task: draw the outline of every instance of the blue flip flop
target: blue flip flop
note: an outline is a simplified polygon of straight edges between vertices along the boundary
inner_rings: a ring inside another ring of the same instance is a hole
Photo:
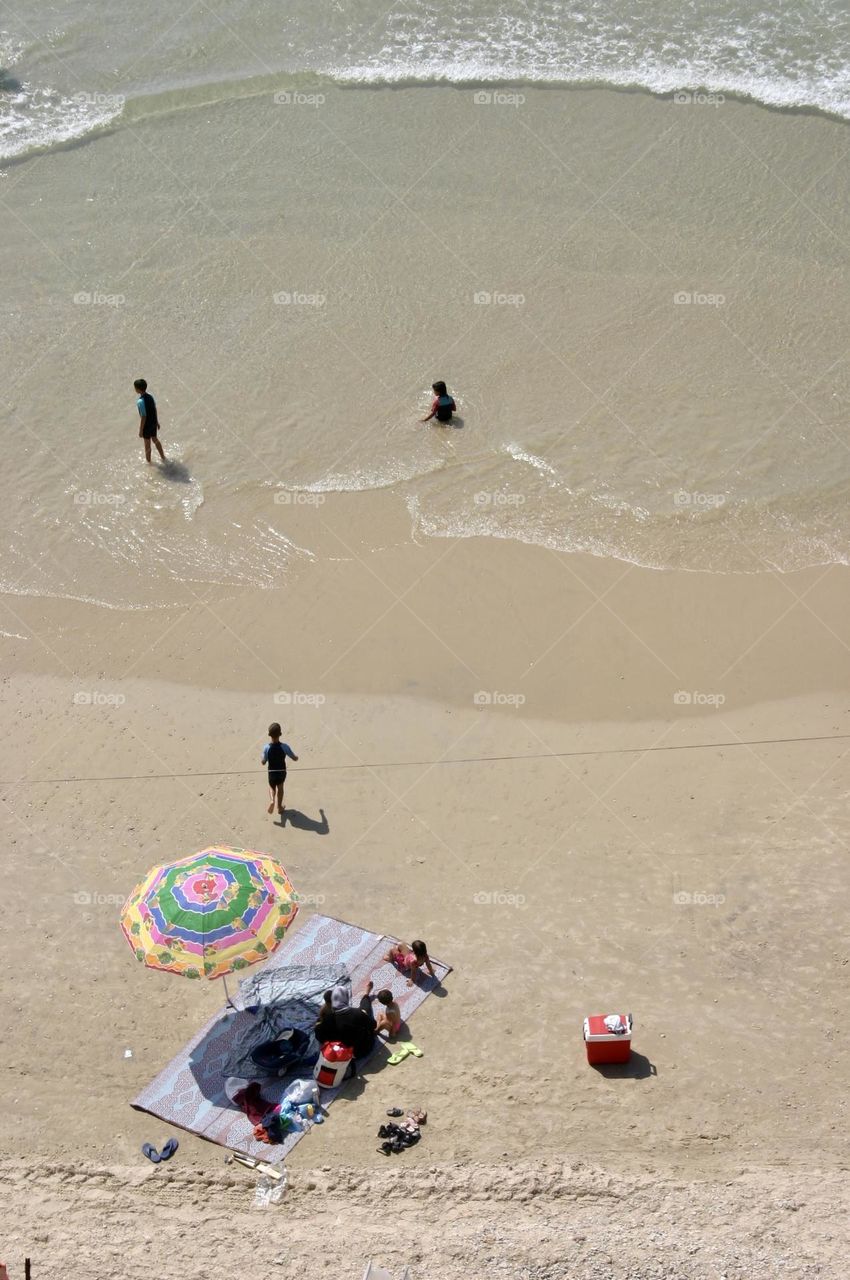
[[[159,1161],[168,1161],[178,1148],[179,1144],[177,1138],[170,1137],[163,1146],[162,1150],[159,1154]]]
[[[162,1158],[153,1145],[149,1143],[142,1144],[141,1150],[146,1157],[154,1163],[159,1163]]]

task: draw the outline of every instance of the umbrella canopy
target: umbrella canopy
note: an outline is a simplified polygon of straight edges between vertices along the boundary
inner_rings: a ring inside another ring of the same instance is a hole
[[[121,912],[121,927],[138,960],[148,966],[194,978],[219,978],[266,958],[281,942],[298,909],[295,892],[283,867],[266,854],[220,845],[167,865],[154,867],[128,898]]]

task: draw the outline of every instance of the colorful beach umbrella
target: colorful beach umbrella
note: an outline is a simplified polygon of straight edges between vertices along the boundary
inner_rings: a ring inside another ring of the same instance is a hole
[[[265,853],[218,845],[167,865],[154,867],[128,898],[121,912],[121,927],[137,959],[146,966],[195,978],[217,979],[268,957],[279,945],[298,910],[296,894],[284,868]]]

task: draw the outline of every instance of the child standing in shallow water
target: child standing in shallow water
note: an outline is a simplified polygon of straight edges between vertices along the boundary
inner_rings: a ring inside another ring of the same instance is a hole
[[[163,462],[167,461],[161,444],[158,438],[159,426],[157,408],[154,398],[147,390],[147,381],[143,379],[136,379],[133,386],[137,396],[137,407],[139,415],[139,437],[143,439],[145,454],[147,463],[151,464],[151,441],[155,446]]]
[[[402,972],[408,975],[408,985],[412,986],[419,971],[424,965],[431,977],[436,978],[428,953],[426,945],[422,940],[414,940],[409,946],[403,942],[393,945],[383,959],[391,963]]]
[[[273,814],[276,802],[279,815],[284,813],[283,793],[286,776],[286,764],[287,758],[297,762],[298,758],[289,745],[280,741],[282,731],[280,724],[275,722],[270,725],[268,731],[270,742],[265,746],[261,763],[268,766],[268,782],[270,797],[267,813]]]

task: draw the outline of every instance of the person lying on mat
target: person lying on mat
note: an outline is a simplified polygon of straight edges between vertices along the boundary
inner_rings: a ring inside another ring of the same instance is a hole
[[[430,960],[425,942],[421,940],[413,940],[409,947],[406,943],[396,943],[383,958],[408,976],[408,985],[414,985],[414,979],[418,974],[419,970],[424,966],[432,978],[437,978]]]
[[[377,1024],[371,1012],[371,1003],[367,995],[363,997],[358,1008],[334,1008],[331,1000],[332,994],[329,990],[324,997],[324,1002],[314,1029],[314,1033],[320,1045],[330,1041],[337,1041],[353,1049],[355,1057],[361,1057],[369,1053],[374,1046],[377,1029]]]

